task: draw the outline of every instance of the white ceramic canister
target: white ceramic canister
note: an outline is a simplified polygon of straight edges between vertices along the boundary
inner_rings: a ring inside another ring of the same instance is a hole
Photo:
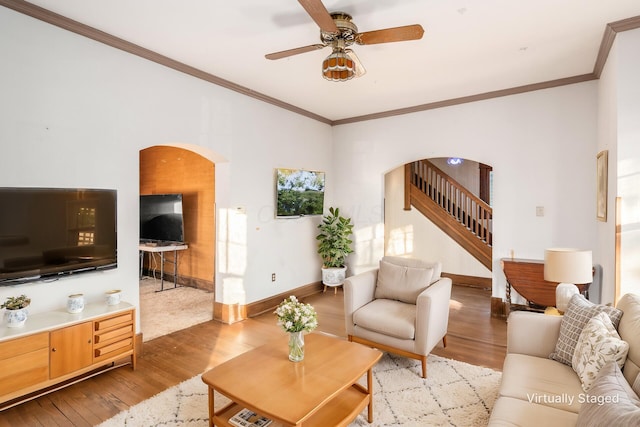
[[[67,311],[73,314],[82,312],[84,308],[84,298],[83,294],[73,294],[68,296],[67,305]]]
[[[106,297],[106,303],[111,306],[120,304],[121,298],[121,290],[110,290],[105,293]]]

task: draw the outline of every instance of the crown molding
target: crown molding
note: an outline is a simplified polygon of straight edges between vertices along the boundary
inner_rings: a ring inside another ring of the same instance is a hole
[[[434,109],[474,102],[523,93],[578,83],[596,79],[592,72],[587,74],[570,77],[516,87],[487,92],[479,94],[467,96],[425,104],[393,110],[333,121],[332,124],[334,126],[401,115]]]
[[[640,15],[622,20],[613,22],[606,25],[597,58],[595,63],[593,72],[596,78],[600,78],[601,75],[616,37],[617,33],[640,28]]]
[[[599,79],[618,32],[640,28],[640,16],[613,22],[606,25],[603,37],[592,73],[510,88],[398,109],[337,120],[332,120],[303,109],[198,69],[97,29],[22,0],[0,0],[0,5],[36,19],[129,53],[213,84],[327,124],[334,126],[395,116],[446,107],[533,91]]]
[[[331,124],[331,120],[311,112],[237,84],[165,56],[87,25],[22,0],[0,0],[0,5],[15,11],[66,30],[104,44],[137,56],[219,86],[313,119],[326,124]]]

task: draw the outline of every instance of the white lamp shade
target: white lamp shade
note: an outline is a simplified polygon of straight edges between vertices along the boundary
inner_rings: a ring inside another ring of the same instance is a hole
[[[593,274],[592,253],[591,251],[566,248],[555,248],[545,250],[544,280],[554,282],[576,284],[584,284],[593,282]]]

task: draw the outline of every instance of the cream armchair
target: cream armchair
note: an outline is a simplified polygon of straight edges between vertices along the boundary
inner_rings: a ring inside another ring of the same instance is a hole
[[[426,379],[426,366],[427,356],[441,339],[445,347],[449,313],[449,305],[452,283],[451,279],[441,277],[441,262],[427,262],[417,259],[394,257],[382,257],[379,268],[347,278],[344,283],[344,297],[346,330],[349,340],[403,356],[420,360],[422,364],[422,377]]]

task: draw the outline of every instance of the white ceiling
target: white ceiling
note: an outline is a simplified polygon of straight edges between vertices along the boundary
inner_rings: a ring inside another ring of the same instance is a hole
[[[265,59],[264,54],[319,43],[319,29],[296,0],[91,0],[31,0],[32,3],[252,90],[332,120],[336,120],[420,105],[503,89],[592,73],[607,23],[640,15],[640,0],[626,0],[323,0],[327,10],[349,12],[361,32],[419,23],[426,30],[422,40],[353,47],[368,72],[362,77],[339,83],[323,80],[320,69],[322,61],[331,51],[327,48],[274,61]]]

